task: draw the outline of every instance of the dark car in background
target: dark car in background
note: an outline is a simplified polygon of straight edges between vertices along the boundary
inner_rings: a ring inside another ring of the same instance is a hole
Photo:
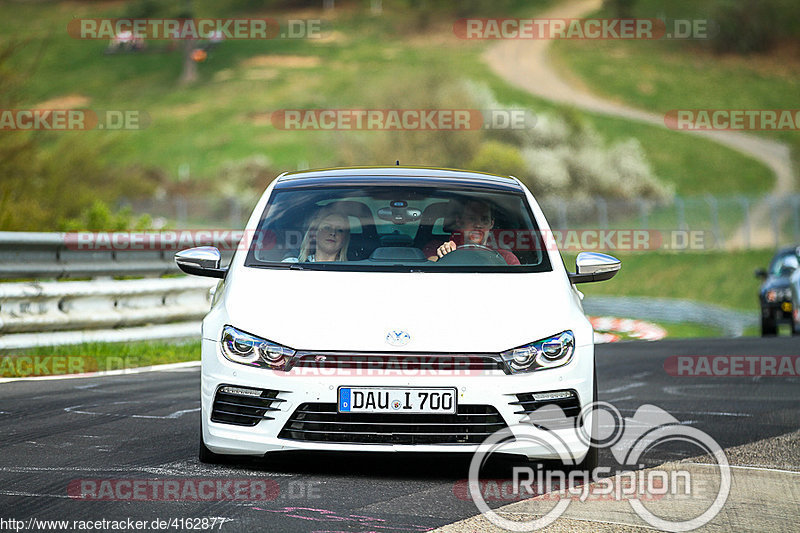
[[[793,305],[792,284],[793,276],[800,266],[800,246],[781,248],[773,257],[767,269],[756,269],[755,276],[764,280],[759,291],[759,296],[761,308],[761,326],[762,336],[777,335],[778,324],[787,322],[792,324],[792,333],[800,336],[800,328],[793,318],[797,297],[795,296]]]
[[[800,268],[797,268],[790,278],[790,286],[792,294],[792,317],[793,315],[792,324],[792,335],[800,335]]]

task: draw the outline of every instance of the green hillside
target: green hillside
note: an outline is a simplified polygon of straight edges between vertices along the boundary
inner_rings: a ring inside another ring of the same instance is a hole
[[[223,16],[272,17],[280,21],[296,17],[322,19],[322,39],[239,40],[222,43],[199,68],[199,82],[186,88],[177,83],[181,68],[181,53],[162,51],[167,43],[154,41],[146,52],[105,55],[106,41],[73,39],[65,32],[71,18],[125,15],[141,3],[98,4],[87,2],[0,4],[0,31],[5,42],[19,43],[9,63],[22,80],[18,106],[77,102],[94,109],[132,109],[147,112],[152,123],[142,131],[61,133],[48,136],[47,143],[57,144],[67,139],[88,145],[111,142],[106,158],[115,165],[145,165],[176,179],[179,165],[188,164],[192,180],[214,179],[225,164],[259,154],[267,155],[276,171],[349,162],[347,152],[357,132],[279,131],[270,124],[270,110],[303,108],[423,105],[434,88],[459,79],[488,84],[503,105],[525,105],[540,113],[554,107],[509,87],[484,65],[480,56],[487,43],[459,40],[453,36],[452,22],[457,13],[419,13],[406,6],[392,7],[386,1],[382,15],[372,15],[363,2],[338,2],[335,10],[270,11],[245,8],[255,2],[195,2],[196,16]],[[635,137],[641,142],[657,176],[676,185],[678,193],[759,192],[770,189],[770,174],[761,164],[710,142],[692,139],[660,128],[574,113],[578,120],[592,124],[608,142]],[[420,154],[415,163],[466,166],[473,155],[470,151],[450,153],[451,162],[433,151]],[[469,134],[444,132],[433,140],[444,147]],[[394,161],[394,154],[386,154],[383,161]],[[698,170],[706,178],[695,180]]]

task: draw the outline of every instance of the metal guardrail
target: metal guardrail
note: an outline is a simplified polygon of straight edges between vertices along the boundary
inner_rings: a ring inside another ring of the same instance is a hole
[[[218,280],[189,277],[157,277],[179,272],[173,261],[175,250],[79,250],[70,241],[71,234],[0,232],[0,279],[29,279],[33,281],[0,283],[0,350],[21,349],[45,345],[59,345],[86,342],[114,342],[163,339],[198,338],[201,319],[209,309],[211,289]],[[619,297],[587,297],[584,303],[586,313],[675,322],[693,322],[718,327],[729,335],[741,335],[744,329],[757,324],[757,315],[684,300]],[[45,281],[80,277],[101,278],[88,281]],[[145,279],[111,280],[113,276],[145,276]],[[227,262],[236,246],[228,244],[228,251],[223,253]]]
[[[745,329],[759,325],[760,321],[758,312],[751,313],[729,309],[715,305],[678,299],[641,297],[597,296],[587,296],[583,302],[585,313],[593,315],[608,315],[674,323],[686,322],[706,325],[720,329],[727,336],[742,336]]]
[[[70,233],[0,232],[0,278],[6,279],[79,278],[107,276],[134,276],[157,277],[167,274],[179,272],[173,261],[175,250],[81,250],[71,245]]]
[[[205,278],[178,277],[155,279],[4,283],[0,285],[0,350],[16,349],[47,345],[58,345],[83,342],[107,342],[133,340],[183,338],[187,336],[199,338],[199,322],[210,307],[210,289],[219,281]]]
[[[160,249],[96,249],[100,247],[81,248],[75,234],[59,233],[0,232],[0,278],[30,280],[0,283],[0,350],[21,349],[45,345],[59,345],[86,342],[105,342],[199,337],[199,322],[210,307],[210,290],[218,280],[181,276],[162,278],[162,275],[180,273],[173,260],[178,246],[168,243]],[[229,261],[236,243],[228,243],[224,258]],[[54,281],[74,278],[94,278],[89,281]],[[112,277],[143,277],[139,279],[112,280]],[[139,232],[136,237],[163,234]]]

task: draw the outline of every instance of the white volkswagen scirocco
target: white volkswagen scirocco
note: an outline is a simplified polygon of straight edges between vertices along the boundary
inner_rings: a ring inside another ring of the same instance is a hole
[[[382,168],[344,168],[284,173],[270,184],[248,221],[244,239],[227,267],[221,266],[219,250],[207,246],[176,253],[176,264],[186,273],[219,278],[211,309],[202,324],[202,429],[199,460],[212,463],[228,455],[263,455],[273,451],[304,450],[379,452],[474,452],[490,434],[532,419],[528,415],[544,405],[558,405],[567,420],[561,437],[572,453],[591,468],[596,461],[596,448],[576,436],[574,424],[592,425],[580,412],[597,398],[592,327],[583,313],[578,283],[611,279],[621,266],[616,258],[596,253],[579,253],[575,273],[567,272],[538,203],[519,179],[469,171],[397,166]],[[558,458],[546,447],[523,442],[512,452],[532,458]]]

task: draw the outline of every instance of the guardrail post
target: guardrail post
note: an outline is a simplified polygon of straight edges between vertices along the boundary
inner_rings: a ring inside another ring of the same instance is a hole
[[[647,208],[647,202],[642,199],[638,199],[637,202],[639,209],[641,225],[641,229],[647,230],[649,225],[648,215]]]
[[[724,238],[721,231],[718,213],[718,204],[717,199],[709,194],[710,195],[706,195],[706,200],[710,208],[710,212],[712,220],[712,231],[715,237],[716,245],[719,248],[724,248]]]
[[[176,221],[181,225],[184,225],[188,218],[188,210],[187,203],[185,198],[181,196],[177,196],[175,199]]]
[[[674,198],[674,204],[676,209],[677,227],[680,230],[688,230],[688,227],[686,223],[685,210],[685,203],[682,197],[676,195]]]
[[[238,228],[242,225],[242,215],[241,202],[237,198],[233,197],[229,200],[230,215],[229,216],[229,225],[231,230]]]
[[[750,250],[751,246],[751,228],[750,205],[750,200],[746,197],[743,196],[738,199],[742,207],[744,219],[744,228],[745,248]]]
[[[600,229],[608,229],[608,209],[606,200],[601,197],[596,198],[596,203],[598,211],[598,224]]]
[[[562,231],[567,230],[567,211],[565,202],[557,202],[556,205],[558,213],[559,227]]]
[[[780,246],[780,225],[778,209],[778,198],[770,195],[769,201],[772,226],[774,237],[774,247],[777,248]]]

